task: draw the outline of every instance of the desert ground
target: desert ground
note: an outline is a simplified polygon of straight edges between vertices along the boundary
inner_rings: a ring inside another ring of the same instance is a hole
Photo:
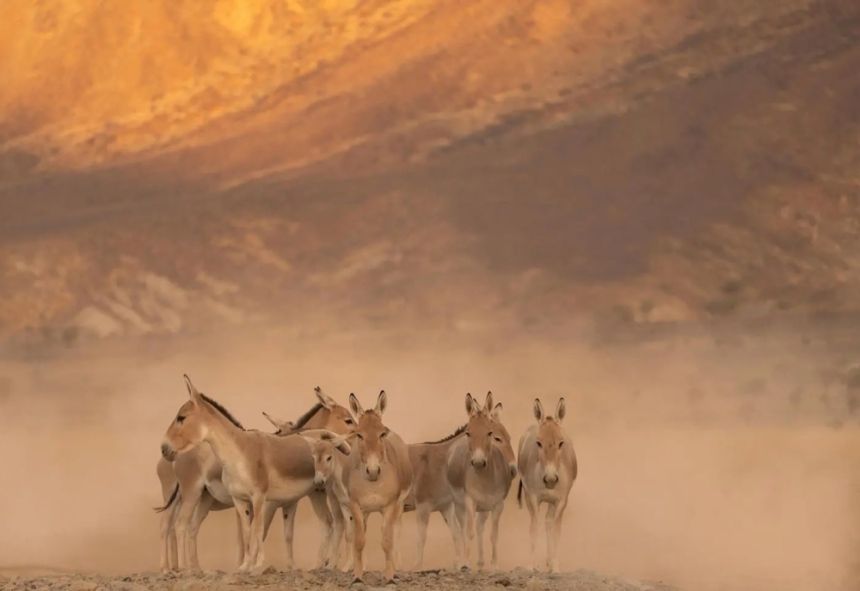
[[[223,571],[186,575],[144,573],[112,577],[103,575],[57,574],[37,577],[21,575],[8,579],[0,579],[0,588],[9,590],[46,589],[77,591],[95,591],[99,589],[112,589],[128,591],[141,591],[148,589],[179,591],[246,589],[328,590],[348,587],[351,583],[350,575],[325,571],[278,572],[271,567],[267,572],[256,576],[223,573]],[[492,574],[486,573],[464,573],[440,571],[425,571],[400,575],[395,586],[385,586],[382,581],[370,576],[365,584],[357,584],[350,587],[357,590],[384,589],[394,588],[415,591],[442,589],[465,591],[470,589],[495,590],[560,591],[564,590],[585,591],[671,591],[672,587],[611,578],[587,571],[566,574],[540,575],[521,569],[508,572]]]

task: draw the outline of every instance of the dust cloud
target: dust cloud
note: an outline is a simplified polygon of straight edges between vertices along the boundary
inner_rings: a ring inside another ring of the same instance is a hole
[[[531,401],[538,394],[553,408],[558,394],[568,397],[567,425],[581,465],[562,533],[561,569],[587,568],[624,577],[667,582],[686,589],[850,589],[858,585],[860,432],[822,376],[816,354],[785,338],[745,335],[728,343],[707,332],[611,343],[584,337],[551,340],[467,335],[457,339],[413,332],[294,339],[284,331],[264,327],[244,334],[213,334],[88,345],[56,356],[0,359],[0,406],[5,423],[0,438],[2,528],[0,532],[0,570],[54,568],[116,573],[157,569],[159,517],[150,510],[162,501],[155,471],[162,434],[186,395],[180,375],[187,371],[203,391],[217,399],[250,428],[269,429],[261,410],[291,420],[311,406],[317,383],[341,401],[352,390],[368,403],[382,387],[389,393],[388,424],[409,442],[441,438],[465,421],[463,397],[468,390],[481,396],[490,388],[504,405],[504,420],[516,440],[532,420]],[[235,519],[227,511],[211,514],[200,531],[200,556],[204,568],[231,570],[235,563]],[[528,566],[527,516],[511,495],[501,522],[501,568]],[[310,510],[302,503],[297,528],[296,558],[300,567],[312,567],[320,533]],[[428,567],[447,566],[451,560],[449,533],[438,516],[432,518],[428,542]],[[281,527],[276,521],[267,541],[267,563],[283,566]],[[381,565],[378,516],[370,519],[369,568]],[[414,521],[407,515],[402,540],[406,565],[414,561]]]

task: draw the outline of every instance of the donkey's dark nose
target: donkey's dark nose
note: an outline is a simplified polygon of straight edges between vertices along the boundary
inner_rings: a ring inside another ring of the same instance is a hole
[[[558,475],[546,475],[543,477],[543,481],[547,488],[554,488],[558,481]]]

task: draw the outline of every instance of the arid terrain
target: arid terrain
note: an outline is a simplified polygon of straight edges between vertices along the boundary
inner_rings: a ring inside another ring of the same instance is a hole
[[[352,581],[348,574],[325,571],[280,572],[270,569],[262,575],[254,576],[216,572],[192,575],[174,575],[137,574],[113,577],[75,574],[55,574],[34,578],[26,576],[4,580],[0,577],[0,588],[10,590],[27,590],[36,587],[61,591],[95,591],[99,589],[113,589],[125,591],[142,591],[146,589],[161,589],[173,591],[260,589],[310,590],[315,589],[331,590],[348,587]],[[399,575],[396,588],[411,591],[446,589],[453,591],[480,590],[575,591],[673,591],[668,586],[608,578],[588,571],[580,571],[570,574],[542,575],[518,569],[512,572],[498,573],[460,573],[441,571],[427,571]],[[390,589],[394,587],[383,585],[383,580],[370,577],[367,583],[350,587],[359,591],[379,588]]]
[[[390,426],[412,442],[442,437],[462,424],[464,392],[495,391],[515,440],[531,422],[531,399],[566,396],[580,469],[562,535],[561,576],[535,577],[528,568],[527,517],[510,498],[502,520],[501,573],[403,575],[402,588],[649,589],[648,580],[686,590],[854,590],[860,587],[860,58],[860,4],[852,0],[611,0],[246,0],[116,2],[8,0],[0,24],[0,412],[0,586],[18,589],[325,587],[347,582],[317,572],[269,573],[254,581],[230,574],[235,566],[234,521],[226,511],[209,516],[199,536],[204,576],[129,575],[157,569],[159,493],[154,470],[162,434],[185,396],[180,375],[186,372],[251,428],[268,429],[262,410],[290,419],[308,410],[316,384],[337,397],[388,390]],[[304,504],[297,524],[299,567],[310,569],[319,535]],[[428,540],[428,567],[449,565],[449,534],[434,516]],[[283,543],[278,523],[267,541],[267,564],[283,569]],[[371,571],[382,564],[376,521],[367,547]],[[413,521],[407,517],[404,535],[406,565],[414,558]]]

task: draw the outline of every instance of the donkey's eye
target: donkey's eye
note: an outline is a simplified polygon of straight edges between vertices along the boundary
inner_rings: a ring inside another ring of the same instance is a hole
[[[501,437],[495,436],[494,439],[497,443],[502,443],[503,441]]]
[[[560,441],[559,444],[559,448],[561,449],[563,447],[564,443],[564,441]]]
[[[349,425],[353,425],[354,423],[354,421],[352,419],[348,418],[346,419],[345,420],[345,424]]]
[[[328,457],[327,455],[326,462],[327,462],[331,463],[330,462],[332,461],[332,457],[330,454]]]
[[[363,440],[364,438],[362,434],[360,433],[356,433],[356,437],[357,435],[358,439]]]
[[[540,448],[544,447],[543,446],[541,442],[540,441],[536,441],[537,446]]]
[[[185,416],[181,416],[181,415],[176,417],[176,422],[180,424],[183,423],[186,418]]]
[[[471,433],[467,431],[465,433],[466,437],[471,437]]]
[[[390,432],[389,430],[385,430],[380,436],[382,438],[384,438],[388,436]]]

